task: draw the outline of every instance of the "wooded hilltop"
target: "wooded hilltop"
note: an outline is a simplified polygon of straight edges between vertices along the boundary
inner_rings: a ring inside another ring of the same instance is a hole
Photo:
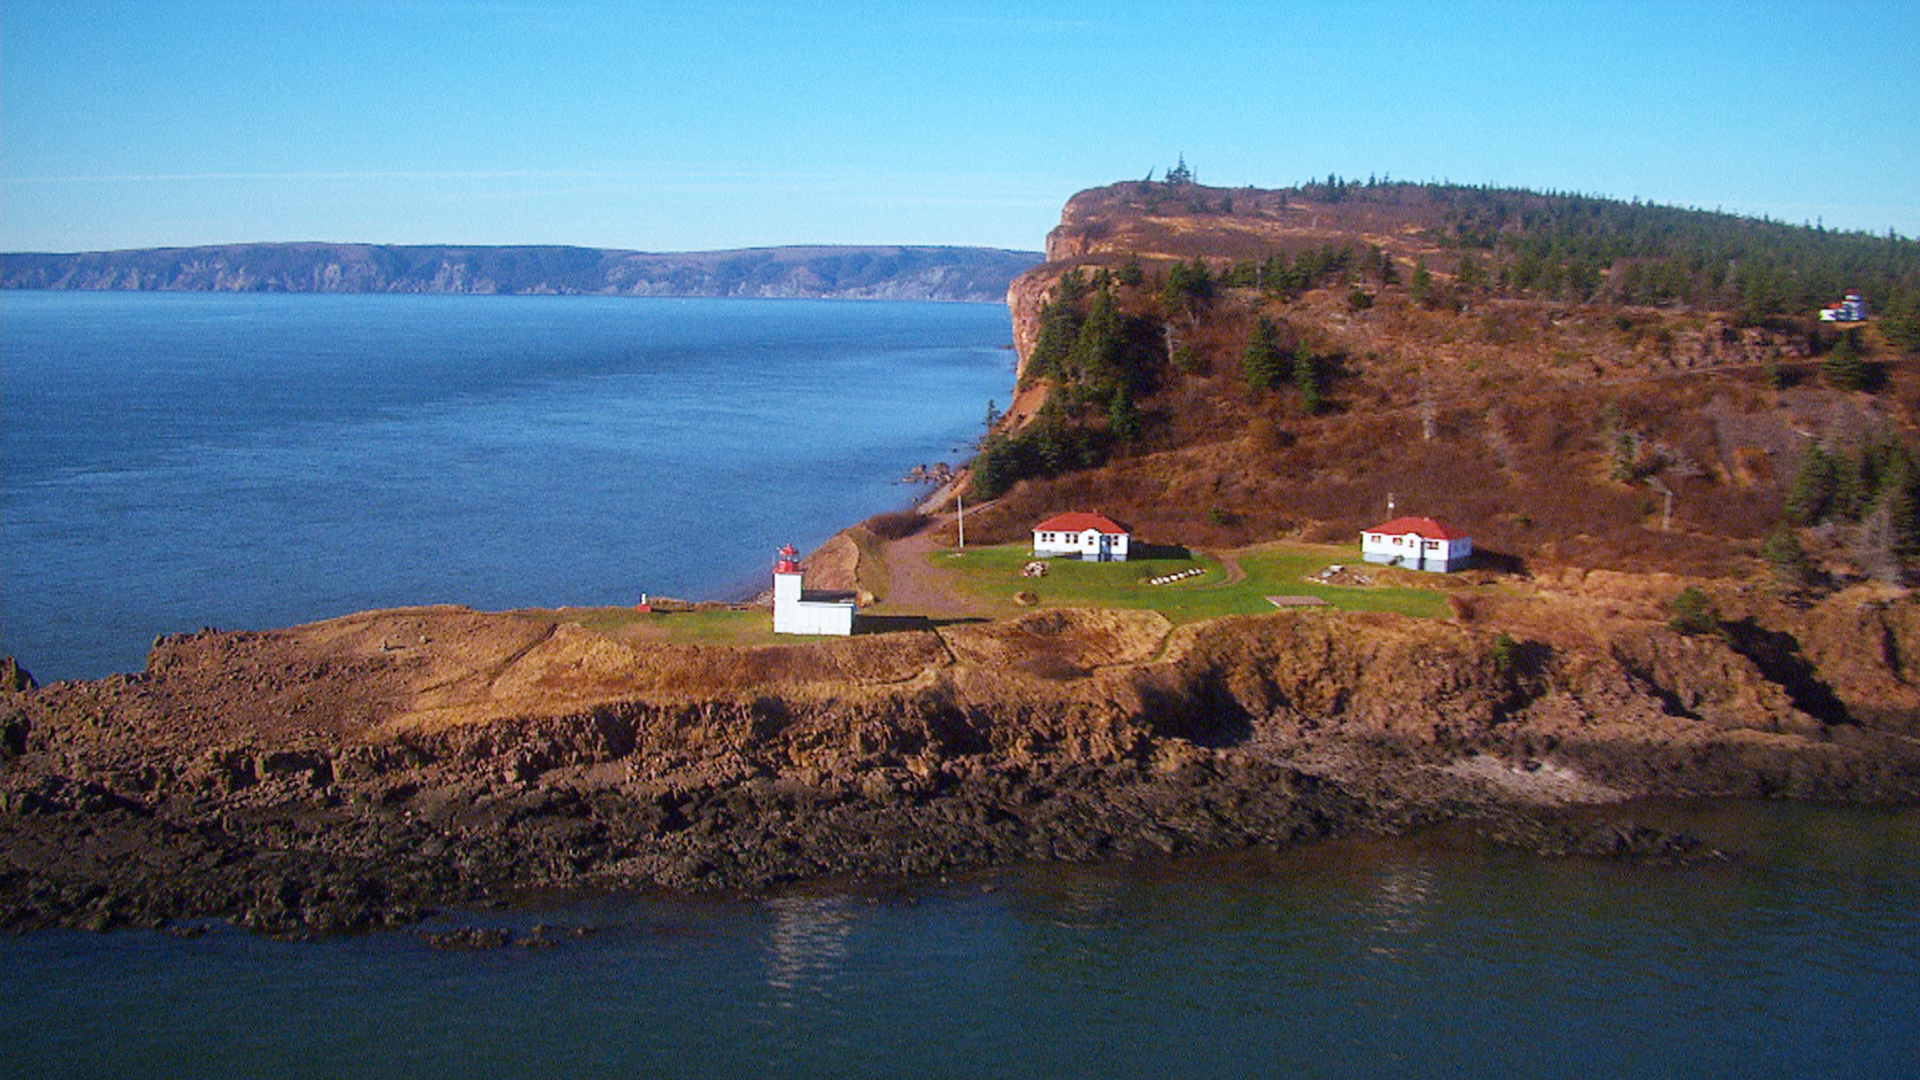
[[[1018,394],[972,470],[975,501],[996,498],[994,511],[971,519],[985,538],[1010,539],[1053,506],[1099,506],[1146,533],[1213,548],[1283,537],[1343,541],[1384,518],[1390,494],[1400,509],[1464,527],[1501,564],[1748,574],[1760,554],[1798,587],[1866,579],[1901,582],[1919,553],[1920,242],[1894,236],[1831,232],[1700,211],[1527,191],[1337,179],[1277,191],[1207,187],[1177,179],[1123,183],[1076,194],[1047,243],[1047,262],[1016,280],[1008,296],[1023,357]],[[1854,289],[1868,296],[1873,317],[1857,324],[1820,322],[1818,308]]]

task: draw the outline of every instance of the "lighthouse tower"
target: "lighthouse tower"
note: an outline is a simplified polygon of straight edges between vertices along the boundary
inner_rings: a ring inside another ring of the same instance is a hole
[[[789,544],[780,549],[773,571],[773,629],[775,633],[829,635],[846,635],[851,634],[855,604],[850,600],[829,595],[809,594],[804,591],[802,566],[797,559],[798,552]]]
[[[781,548],[774,566],[774,603],[776,632],[792,632],[781,627],[783,609],[789,609],[801,602],[803,594],[803,574],[801,565],[797,560],[798,551],[790,543]]]

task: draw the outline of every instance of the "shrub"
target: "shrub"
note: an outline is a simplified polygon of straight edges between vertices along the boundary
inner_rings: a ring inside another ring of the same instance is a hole
[[[930,521],[927,516],[917,511],[900,511],[877,514],[864,521],[864,526],[876,536],[883,540],[898,540],[919,532]]]
[[[1717,634],[1721,628],[1719,613],[1710,598],[1696,588],[1689,586],[1682,590],[1669,604],[1669,610],[1673,613],[1668,625],[1675,631],[1687,635]]]
[[[1503,631],[1496,635],[1491,644],[1490,651],[1491,658],[1497,672],[1504,678],[1512,678],[1517,671],[1519,655],[1519,643],[1508,633]]]
[[[1771,567],[1782,584],[1792,589],[1806,585],[1811,579],[1812,574],[1810,562],[1794,530],[1788,525],[1782,524],[1769,533],[1761,548],[1761,556]]]

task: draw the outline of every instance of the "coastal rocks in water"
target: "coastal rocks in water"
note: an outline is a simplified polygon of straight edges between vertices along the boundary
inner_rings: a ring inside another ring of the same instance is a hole
[[[1699,858],[1698,844],[1632,823],[1584,825],[1563,807],[1639,795],[1772,795],[1879,802],[1920,798],[1920,747],[1867,705],[1901,701],[1908,657],[1920,654],[1920,623],[1904,605],[1873,614],[1894,642],[1877,663],[1820,664],[1809,673],[1750,658],[1734,637],[1685,638],[1656,621],[1569,619],[1541,600],[1509,607],[1487,602],[1468,626],[1379,614],[1279,613],[1176,626],[1154,612],[1040,610],[1024,617],[830,641],[741,648],[620,641],[555,615],[426,608],[355,616],[271,633],[201,633],[159,641],[144,673],[6,694],[6,762],[0,770],[0,926],[155,926],[214,916],[275,936],[303,936],[406,924],[435,909],[554,889],[759,890],[806,878],[941,874],[1005,862],[1122,859],[1297,842],[1358,830],[1402,830],[1460,817],[1487,822],[1488,835],[1535,850],[1666,860]],[[1825,656],[1816,634],[1830,613],[1753,608],[1754,627],[1807,642],[1800,656]],[[1811,678],[1842,711],[1837,721],[1805,712]],[[1520,643],[1497,658],[1496,631]]]
[[[20,667],[12,656],[0,657],[0,694],[25,692],[36,689],[38,684],[26,670]]]

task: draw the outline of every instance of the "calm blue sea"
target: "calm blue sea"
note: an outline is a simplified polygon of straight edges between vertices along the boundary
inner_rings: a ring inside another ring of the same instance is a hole
[[[1691,824],[1742,851],[1727,864],[1665,869],[1526,857],[1449,836],[1330,843],[1297,851],[1092,868],[1045,868],[877,892],[827,888],[761,900],[626,900],[536,913],[446,917],[434,926],[593,927],[555,948],[456,953],[433,950],[414,931],[308,943],[269,942],[223,927],[191,940],[154,933],[38,933],[0,942],[0,1074],[22,1077],[665,1077],[1402,1078],[1899,1078],[1920,1073],[1920,815],[1772,805],[1694,811]]]
[[[0,1077],[1116,1077],[1920,1077],[1920,815],[1761,804],[1660,811],[1738,854],[1727,862],[1673,869],[1522,857],[1453,833],[1127,866],[1025,869],[875,890],[827,886],[759,900],[622,899],[541,912],[445,914],[431,927],[547,924],[595,931],[552,948],[443,953],[411,931],[309,943],[274,943],[218,926],[197,939],[154,933],[42,933],[0,940]],[[46,678],[136,669],[152,634],[201,626],[277,626],[380,605],[450,601],[485,607],[628,602],[639,590],[714,596],[758,587],[774,546],[815,544],[841,525],[913,497],[893,481],[909,464],[957,457],[1012,380],[1003,308],[797,302],[5,293],[0,299],[0,647]]]
[[[763,587],[772,552],[789,541],[805,550],[844,526],[924,493],[896,482],[912,464],[964,458],[993,398],[1005,405],[1014,375],[1004,306],[794,301],[5,292],[0,304],[0,647],[43,681],[139,669],[156,633],[285,626],[372,608],[443,602],[486,608],[631,603],[642,591],[688,598],[738,597]]]

